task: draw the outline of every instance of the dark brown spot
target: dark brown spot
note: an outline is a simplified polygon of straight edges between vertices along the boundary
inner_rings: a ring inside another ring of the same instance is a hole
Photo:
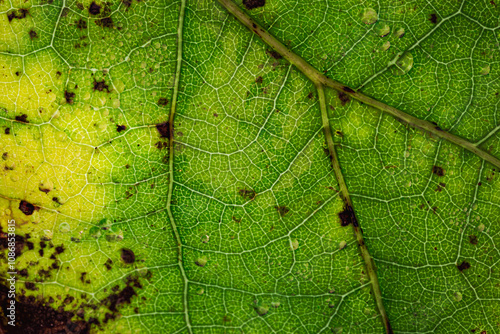
[[[342,106],[345,106],[350,100],[349,96],[346,93],[342,92],[338,92],[338,97],[340,100]]]
[[[469,242],[474,245],[477,245],[478,243],[478,239],[476,235],[469,235]]]
[[[28,123],[27,118],[28,116],[25,114],[21,114],[23,115],[17,116],[16,115],[15,120],[20,122],[27,123]]]
[[[441,177],[445,175],[445,172],[443,168],[438,166],[433,166],[432,170],[432,174],[433,173],[438,176]]]
[[[282,218],[283,217],[289,212],[289,209],[285,206],[275,206],[275,208]]]
[[[470,263],[469,263],[465,261],[464,261],[459,265],[457,266],[458,270],[462,272],[465,270],[469,269],[471,267]]]
[[[21,270],[20,270],[19,274],[23,277],[28,277],[28,272],[26,268],[25,268]]]
[[[121,251],[121,258],[123,262],[127,264],[131,264],[135,262],[135,255],[133,251],[131,250],[126,248],[122,248]]]
[[[344,92],[351,93],[355,93],[355,91],[350,88],[346,86],[343,86],[342,89]]]
[[[84,21],[81,17],[79,20],[75,22],[76,26],[79,30],[83,30],[87,29],[87,23],[85,19]]]
[[[124,125],[117,125],[117,132],[121,132],[126,130],[126,126]]]
[[[266,53],[271,57],[278,60],[282,58],[282,55],[276,51],[274,50],[266,50]]]
[[[249,200],[253,200],[256,196],[256,192],[254,190],[248,189],[240,189],[239,191],[239,195]]]
[[[264,81],[263,80],[262,76],[260,76],[256,78],[255,81],[256,83],[260,84]]]
[[[496,3],[492,0],[490,2],[490,4],[496,7]]]
[[[106,28],[113,28],[113,21],[111,17],[108,17],[100,19],[95,22],[98,26]]]
[[[243,0],[243,5],[247,8],[245,9],[251,10],[256,8],[263,7],[265,4],[265,0]]]
[[[105,266],[107,270],[111,270],[113,262],[111,259],[109,259],[104,263],[104,267]]]
[[[123,5],[128,9],[131,5],[132,4],[132,0],[122,0]]]
[[[29,31],[29,35],[31,40],[38,38],[38,35],[36,31],[32,29],[32,30]]]
[[[26,215],[32,215],[35,209],[35,206],[32,204],[24,200],[21,200],[19,206],[19,210],[23,212]]]
[[[8,135],[10,134],[10,128],[6,128],[4,132],[7,136]]]
[[[69,104],[73,104],[74,102],[74,98],[76,94],[73,92],[65,91],[64,95],[65,97],[66,102]]]
[[[65,249],[64,246],[60,245],[62,246],[57,246],[55,249],[56,254],[60,254],[64,252]]]
[[[158,141],[155,145],[159,150],[161,150],[168,147],[170,143],[162,141]]]
[[[170,137],[170,129],[169,122],[165,122],[156,125],[156,128],[160,134],[161,137],[169,139]]]
[[[314,96],[312,92],[309,92],[307,96],[308,99],[312,99],[313,97]]]
[[[59,199],[58,197],[54,197],[53,196],[52,201],[60,205],[62,205],[62,204]]]
[[[434,13],[432,13],[429,17],[429,21],[434,24],[436,24],[438,22],[438,18],[436,14]]]
[[[338,214],[339,218],[340,218],[341,226],[345,227],[351,224],[353,224],[353,226],[358,227],[359,225],[356,218],[353,208],[350,205],[346,204],[343,211]]]
[[[106,83],[104,79],[100,81],[97,81],[94,79],[93,89],[94,91],[98,91],[103,92],[101,91],[105,90],[109,93],[110,92],[109,87]]]
[[[169,102],[169,100],[163,97],[159,98],[159,99],[157,103],[160,106],[166,106]]]
[[[95,1],[93,1],[89,7],[89,9],[88,10],[91,15],[97,15],[99,14],[101,10],[101,6],[95,3]]]

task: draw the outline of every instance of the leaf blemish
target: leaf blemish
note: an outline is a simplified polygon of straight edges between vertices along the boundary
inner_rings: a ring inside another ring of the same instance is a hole
[[[466,262],[468,261],[464,261],[459,265],[457,267],[460,272],[464,272],[462,271],[469,269],[471,267],[470,263]]]
[[[253,200],[256,196],[256,192],[254,190],[248,189],[240,189],[239,191],[239,195],[249,200]]]
[[[478,243],[478,239],[476,235],[469,235],[469,243],[473,245],[477,245]]]
[[[338,92],[338,97],[340,100],[342,106],[345,106],[350,100],[349,96],[343,92]]]
[[[105,90],[109,93],[110,92],[109,87],[106,83],[104,79],[100,81],[96,81],[94,78],[93,89],[95,91],[99,91],[101,92]]]
[[[156,125],[156,128],[160,134],[161,137],[164,138],[170,139],[170,129],[169,122],[165,122]]]
[[[131,264],[135,262],[135,255],[133,251],[129,249],[125,248],[122,248],[121,251],[121,257],[122,261],[126,264]]]
[[[66,102],[69,104],[73,104],[74,102],[74,98],[76,94],[73,92],[65,91],[64,95],[65,97]]]
[[[359,225],[355,216],[353,208],[350,205],[346,204],[343,211],[338,214],[339,218],[340,218],[341,226],[345,227],[351,224],[353,224],[353,226],[358,227]]]
[[[36,207],[32,204],[24,200],[21,200],[19,206],[19,210],[28,216],[33,214],[34,211]]]
[[[16,11],[16,9],[8,14],[7,15],[9,22],[10,22],[14,19],[24,19],[29,14],[29,10],[24,8],[22,8]]]
[[[266,50],[266,53],[271,57],[277,60],[278,60],[283,58],[281,54],[274,50]]]
[[[289,209],[285,206],[275,206],[275,208],[282,218],[283,217],[289,212]]]
[[[88,10],[91,15],[97,15],[99,14],[101,10],[101,6],[100,6],[93,1],[90,5]]]
[[[263,7],[265,4],[265,0],[243,0],[243,5],[247,8],[245,9],[251,10],[256,8]]]
[[[119,133],[126,130],[126,126],[124,125],[117,125],[117,132],[119,132]]]
[[[32,29],[32,30],[29,31],[29,35],[31,40],[38,38],[38,35],[36,31]]]
[[[343,86],[342,89],[344,92],[351,93],[355,93],[355,91],[350,88],[346,86]]]
[[[166,106],[169,102],[169,100],[163,97],[159,98],[159,99],[157,103],[160,106]]]
[[[23,115],[17,116],[16,115],[15,120],[23,123],[30,123],[27,120],[27,115],[25,114],[21,114]]]
[[[440,177],[444,176],[445,174],[445,170],[441,167],[437,166],[433,166],[432,169],[432,173]]]
[[[432,13],[429,17],[429,21],[434,24],[436,24],[438,22],[438,18],[436,14],[434,13]]]

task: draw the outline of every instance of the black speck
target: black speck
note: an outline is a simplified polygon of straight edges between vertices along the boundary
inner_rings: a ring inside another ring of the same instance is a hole
[[[341,222],[341,226],[345,227],[351,224],[356,227],[359,226],[353,209],[350,205],[346,204],[343,211],[338,214],[339,217]]]
[[[109,93],[110,92],[109,87],[106,83],[104,79],[100,81],[96,81],[94,78],[93,90],[95,91],[99,91],[101,92],[105,90]]]
[[[126,126],[124,125],[117,125],[117,132],[121,132],[126,130]]]
[[[429,21],[434,24],[436,24],[438,22],[438,18],[436,14],[434,13],[432,13],[429,17]]]
[[[4,132],[7,136],[8,135],[12,132],[10,132],[10,128],[6,128]]]

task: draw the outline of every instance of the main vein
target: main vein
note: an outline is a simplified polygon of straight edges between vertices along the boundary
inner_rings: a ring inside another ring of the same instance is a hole
[[[402,111],[352,89],[341,83],[333,80],[327,77],[316,69],[302,58],[294,53],[263,28],[245,13],[231,0],[218,0],[222,5],[244,25],[256,34],[266,43],[296,67],[315,84],[321,83],[321,84],[342,92],[357,100],[382,111],[392,116],[414,128],[419,129],[440,138],[444,139],[469,151],[499,168],[500,168],[500,160],[478,146],[480,145],[472,143],[465,139],[450,133],[440,128],[437,124],[417,118]]]
[[[182,244],[178,229],[171,210],[171,206],[174,180],[174,121],[177,104],[179,86],[181,70],[182,60],[183,32],[183,25],[185,12],[186,0],[181,0],[177,34],[177,57],[172,100],[169,118],[169,184],[167,202],[167,210],[172,229],[176,240],[178,250],[178,266],[184,283],[183,290],[183,308],[184,316],[188,332],[191,334],[192,332],[188,309],[188,279],[184,269],[182,256],[183,256]]]

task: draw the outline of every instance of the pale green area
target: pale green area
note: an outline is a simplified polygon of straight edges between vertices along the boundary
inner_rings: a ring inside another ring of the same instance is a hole
[[[43,2],[0,1],[0,108],[0,154],[7,153],[0,162],[0,223],[5,231],[7,219],[17,219],[19,235],[29,233],[35,249],[25,249],[17,262],[18,270],[27,268],[29,276],[20,280],[35,283],[38,289],[25,294],[55,299],[53,306],[76,312],[83,302],[98,305],[97,310],[85,306],[85,322],[94,316],[102,323],[91,330],[107,333],[384,333],[351,227],[341,227],[337,215],[343,208],[325,147],[315,86],[284,60],[272,58],[268,47],[224,11],[216,1],[186,1],[182,38],[183,48],[175,123],[172,212],[182,245],[183,277],[177,262],[177,243],[166,208],[169,189],[168,140],[160,137],[155,125],[169,120],[177,58],[180,1],[115,2],[102,6],[100,15],[89,15],[90,1]],[[395,333],[500,333],[500,295],[499,256],[500,190],[499,171],[467,151],[403,125],[387,115],[356,102],[341,103],[335,91],[327,90],[328,110],[342,168],[368,248],[375,261],[385,307]],[[442,128],[476,143],[499,158],[500,154],[499,8],[488,1],[320,1],[267,0],[264,7],[247,12],[287,46],[328,76],[413,115],[436,123]],[[114,286],[124,289],[130,276],[142,283],[129,303],[119,305],[116,318],[104,323],[104,313],[111,313],[105,301]],[[41,208],[28,217],[17,209],[23,199]],[[122,247],[133,250],[136,262],[128,264],[120,258]],[[30,8],[26,18],[8,20],[8,15],[19,8]],[[65,249],[55,260],[49,258],[61,244]],[[443,167],[444,177],[432,174],[433,166]],[[456,268],[465,260],[472,266],[462,272]],[[28,124],[13,120],[26,113]],[[41,257],[41,239],[48,243]],[[100,20],[110,14],[112,22]],[[65,304],[67,295],[76,299]]]

